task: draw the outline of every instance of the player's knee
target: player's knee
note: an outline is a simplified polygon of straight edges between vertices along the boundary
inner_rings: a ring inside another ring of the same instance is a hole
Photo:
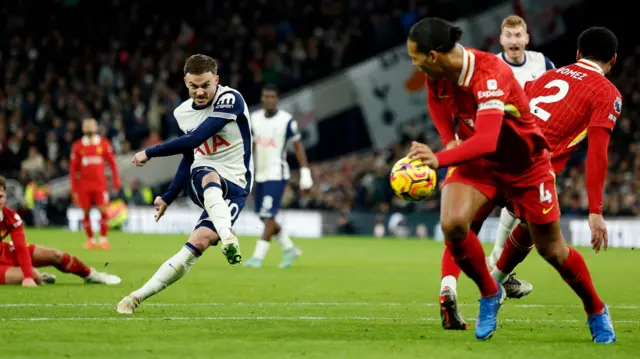
[[[61,251],[57,249],[50,249],[49,254],[51,261],[57,264],[61,263],[63,259],[64,255],[65,254]]]
[[[446,216],[441,219],[441,225],[443,233],[446,239],[452,241],[459,241],[464,240],[467,236],[468,232],[470,228],[470,224],[466,216],[459,214],[451,214]]]
[[[201,186],[204,187],[208,184],[212,183],[221,184],[221,180],[219,175],[215,172],[211,172],[203,176]]]
[[[554,242],[552,243],[536,243],[535,246],[538,252],[546,261],[555,266],[562,264],[568,256],[568,247],[565,243],[561,242]]]
[[[189,242],[194,246],[201,251],[206,250],[209,246],[213,245],[218,241],[218,237],[216,233],[212,230],[208,228],[204,227],[199,227],[196,231],[192,233],[191,237],[189,238]]]

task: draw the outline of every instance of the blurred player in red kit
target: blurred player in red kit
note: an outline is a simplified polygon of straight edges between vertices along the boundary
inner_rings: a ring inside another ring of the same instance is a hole
[[[107,178],[105,172],[105,161],[109,164],[112,173],[113,187],[116,192],[120,189],[119,176],[112,147],[109,140],[98,135],[98,125],[96,120],[92,118],[83,120],[82,127],[83,137],[73,143],[70,166],[70,177],[73,202],[84,211],[83,225],[88,239],[85,245],[86,249],[100,248],[105,249],[111,249],[107,238],[108,230],[107,208],[109,203],[109,194],[107,186]],[[96,242],[92,231],[90,217],[90,210],[92,206],[96,206],[100,212],[102,217],[100,223],[100,240]]]
[[[33,267],[53,266],[62,272],[74,274],[82,278],[89,284],[119,284],[121,280],[117,276],[97,271],[87,266],[76,257],[59,250],[32,244],[27,244],[22,220],[17,213],[5,205],[7,197],[6,188],[6,179],[0,175],[0,284],[21,284],[26,287],[33,287],[44,283],[55,284],[56,277],[50,274],[40,272]],[[8,236],[12,237],[10,243],[3,240]]]
[[[538,251],[551,264],[582,299],[589,317],[590,328],[594,341],[608,343],[616,341],[608,310],[595,291],[588,269],[580,253],[567,246],[562,235],[559,222],[560,212],[555,189],[555,177],[549,157],[549,145],[531,113],[527,97],[508,66],[494,55],[473,49],[466,49],[458,43],[462,35],[461,29],[442,19],[426,17],[412,27],[407,42],[407,49],[414,65],[427,74],[428,98],[429,111],[439,133],[448,149],[434,154],[427,145],[414,142],[408,156],[419,159],[431,168],[450,167],[443,188],[441,208],[441,224],[447,247],[458,266],[478,285],[481,294],[480,307],[475,329],[476,339],[483,340],[490,338],[497,327],[497,313],[505,297],[504,289],[491,275],[485,261],[483,248],[470,226],[483,209],[492,208],[495,203],[508,203],[513,212],[526,223]],[[464,142],[457,142],[454,133],[454,117],[460,119]]]

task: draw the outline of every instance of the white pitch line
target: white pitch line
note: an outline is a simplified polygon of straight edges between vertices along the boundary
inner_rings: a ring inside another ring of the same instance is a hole
[[[192,317],[134,317],[128,316],[126,317],[26,317],[0,318],[0,322],[30,322],[53,321],[168,321],[172,320],[177,321],[375,321],[421,322],[439,322],[441,318],[421,317],[412,318],[402,317],[377,317],[357,316],[337,317],[315,316],[214,316]],[[499,322],[528,323],[584,323],[584,320],[564,320],[542,319],[504,319]],[[640,320],[621,320],[613,322],[635,324],[640,323]],[[476,318],[467,318],[473,322]]]
[[[261,307],[265,306],[280,307],[301,307],[299,306],[318,307],[328,306],[339,307],[363,306],[374,307],[396,307],[411,306],[434,307],[439,305],[436,303],[397,303],[391,302],[385,303],[363,302],[232,302],[228,303],[220,302],[211,302],[205,303],[197,302],[195,303],[153,303],[145,304],[145,307],[191,307],[195,306],[204,307],[239,306],[250,307]],[[113,307],[117,304],[115,303],[0,303],[0,308],[37,307]],[[520,308],[583,308],[583,305],[539,304],[511,304],[507,302],[506,306]],[[640,309],[640,306],[634,305],[614,305],[608,307],[612,309],[624,309],[635,310]],[[466,303],[459,303],[459,306],[470,307],[474,307],[478,304]]]

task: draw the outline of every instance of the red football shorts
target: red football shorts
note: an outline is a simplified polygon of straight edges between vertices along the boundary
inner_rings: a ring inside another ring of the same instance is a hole
[[[2,241],[4,242],[0,242],[0,284],[5,284],[5,275],[8,269],[15,267],[19,267],[19,263],[12,244]],[[32,257],[36,246],[33,244],[28,246],[29,252]]]
[[[507,175],[499,177],[501,182],[505,199],[511,206],[516,217],[523,219],[532,224],[545,224],[553,222],[560,218],[560,212],[555,183],[555,174],[551,162],[547,156],[541,156],[528,170],[523,173],[516,176]]]
[[[463,183],[473,187],[479,191],[491,201],[495,199],[498,195],[498,184],[495,176],[492,172],[488,170],[477,161],[463,164],[462,165],[449,167],[444,183],[445,185],[451,183]]]
[[[473,221],[484,221],[497,205],[502,203],[498,185],[495,175],[484,166],[482,166],[478,160],[472,162],[449,168],[444,183],[445,185],[449,183],[461,183],[466,184],[476,189],[484,195],[488,199],[488,203],[479,210]]]
[[[78,192],[78,201],[77,205],[81,208],[87,210],[93,206],[100,207],[108,205],[109,201],[109,195],[107,190],[101,189],[99,190],[86,190]]]

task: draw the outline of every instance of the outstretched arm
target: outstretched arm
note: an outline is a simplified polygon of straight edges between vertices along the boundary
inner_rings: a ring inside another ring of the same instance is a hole
[[[192,164],[194,160],[194,156],[192,150],[187,152],[183,153],[183,157],[179,165],[175,175],[169,187],[165,193],[161,197],[164,202],[168,205],[171,204],[184,188],[184,187],[188,180],[190,175],[190,169]]]
[[[209,117],[193,131],[175,139],[155,146],[150,148],[145,151],[146,155],[149,159],[155,157],[163,157],[170,156],[191,151],[199,146],[222,129],[229,121],[227,119],[216,117]]]

